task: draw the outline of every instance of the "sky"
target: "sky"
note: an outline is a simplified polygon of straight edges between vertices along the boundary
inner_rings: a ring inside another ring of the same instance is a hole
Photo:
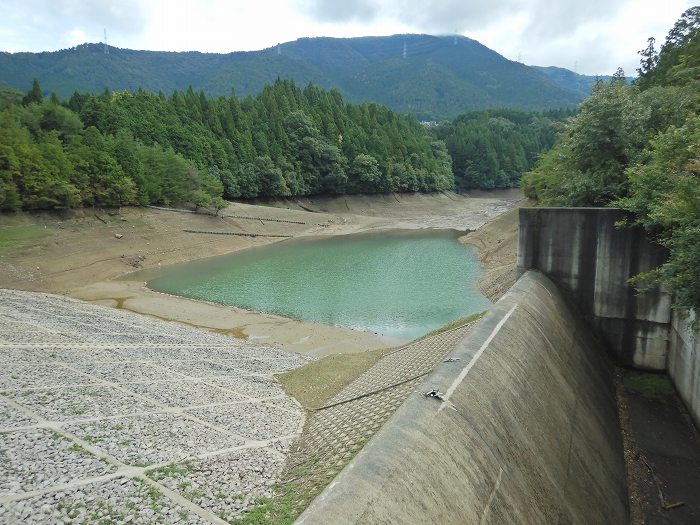
[[[611,74],[621,66],[628,76],[634,76],[639,63],[638,51],[646,47],[647,37],[654,36],[660,44],[682,12],[693,5],[693,0],[329,0],[201,0],[186,2],[173,0],[0,0],[0,51],[50,51],[68,48],[86,42],[102,42],[105,28],[109,45],[124,48],[175,51],[229,52],[262,49],[299,38],[320,36],[345,37],[409,33],[458,34],[472,38],[510,59],[533,65],[564,67],[586,75]]]

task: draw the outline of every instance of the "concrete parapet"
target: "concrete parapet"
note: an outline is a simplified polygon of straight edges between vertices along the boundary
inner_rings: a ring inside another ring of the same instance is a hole
[[[609,347],[623,364],[650,370],[665,370],[671,335],[671,296],[659,288],[652,288],[640,294],[628,281],[631,277],[655,268],[667,260],[667,251],[662,247],[649,241],[641,228],[619,228],[615,224],[630,217],[624,210],[606,208],[521,208],[518,246],[518,267],[521,272],[536,268],[551,278],[578,306],[587,320],[601,332]]]
[[[554,284],[539,272],[527,272],[457,347],[450,362],[443,362],[325,491],[314,502],[297,521],[304,524],[385,523],[475,524],[480,523],[628,523],[626,479],[610,362],[585,324],[570,308]],[[422,395],[430,389],[440,390],[442,399]]]

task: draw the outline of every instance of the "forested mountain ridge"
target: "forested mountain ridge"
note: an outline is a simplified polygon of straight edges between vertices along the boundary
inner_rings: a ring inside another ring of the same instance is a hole
[[[468,110],[503,107],[530,110],[537,110],[576,106],[585,96],[581,90],[574,90],[536,68],[508,60],[474,40],[458,36],[396,35],[388,37],[336,38],[304,38],[260,51],[219,54],[212,53],[139,51],[110,47],[107,55],[101,44],[87,44],[55,52],[31,53],[0,53],[0,85],[23,90],[37,77],[47,94],[54,90],[59,97],[67,98],[75,91],[96,93],[108,88],[113,91],[144,89],[151,92],[185,90],[190,86],[211,96],[230,96],[232,88],[239,96],[255,95],[278,78],[290,79],[302,86],[310,83],[327,88],[337,88],[349,102],[375,101],[397,111],[414,113],[421,121],[452,117]]]

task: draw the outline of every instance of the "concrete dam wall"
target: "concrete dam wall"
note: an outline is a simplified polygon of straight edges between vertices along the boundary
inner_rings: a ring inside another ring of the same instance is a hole
[[[633,276],[652,269],[667,261],[668,254],[664,248],[647,240],[645,231],[640,228],[619,228],[615,224],[630,217],[624,210],[605,208],[520,208],[517,266],[519,270],[538,269],[552,279],[577,305],[586,319],[597,329],[620,362],[628,366],[652,370],[665,370],[671,335],[671,296],[656,286],[640,294],[628,281]]]
[[[442,524],[513,523],[628,523],[625,470],[612,377],[612,366],[600,343],[551,281],[539,272],[527,272],[457,347],[450,362],[443,362],[405,403],[297,521],[306,524],[351,523],[438,523]],[[433,388],[441,392],[440,398],[422,395]]]
[[[667,260],[668,254],[664,248],[649,241],[641,228],[620,228],[616,224],[630,217],[624,210],[605,208],[521,208],[518,244],[518,267],[521,272],[536,269],[546,274],[576,304],[590,324],[595,327],[619,362],[627,366],[656,371],[667,371],[696,424],[700,429],[700,335],[691,327],[696,314],[671,310],[672,297],[657,286],[639,293],[628,281],[631,277],[659,266]]]
[[[700,337],[697,332],[692,329],[692,324],[695,320],[695,313],[685,314],[678,312],[674,312],[672,325],[671,342],[668,361],[668,372],[679,394],[689,411],[696,425],[700,430]]]

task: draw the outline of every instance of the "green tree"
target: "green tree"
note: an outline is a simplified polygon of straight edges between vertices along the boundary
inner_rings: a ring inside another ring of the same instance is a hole
[[[22,105],[28,105],[34,103],[41,104],[43,100],[43,96],[42,91],[40,87],[38,79],[34,78],[32,88],[30,89],[22,100]]]
[[[376,159],[370,155],[359,153],[353,160],[348,170],[348,177],[351,187],[356,191],[367,193],[378,193],[385,191],[386,183]]]
[[[647,152],[649,161],[631,166],[627,171],[631,189],[629,196],[614,203],[634,213],[637,223],[641,225],[653,236],[670,249],[670,258],[659,270],[660,279],[675,293],[675,305],[687,308],[700,307],[700,173],[700,116],[694,115],[682,126],[677,128],[673,126],[653,139]]]
[[[649,139],[648,123],[652,115],[649,107],[641,103],[638,87],[626,85],[623,74],[620,69],[611,82],[601,82],[596,85],[591,96],[582,104],[579,112],[568,124],[559,144],[547,153],[534,170],[524,177],[523,187],[527,195],[549,205],[604,206],[612,200],[627,195],[628,183],[624,170],[632,163],[639,159]],[[556,171],[551,170],[556,165]]]

